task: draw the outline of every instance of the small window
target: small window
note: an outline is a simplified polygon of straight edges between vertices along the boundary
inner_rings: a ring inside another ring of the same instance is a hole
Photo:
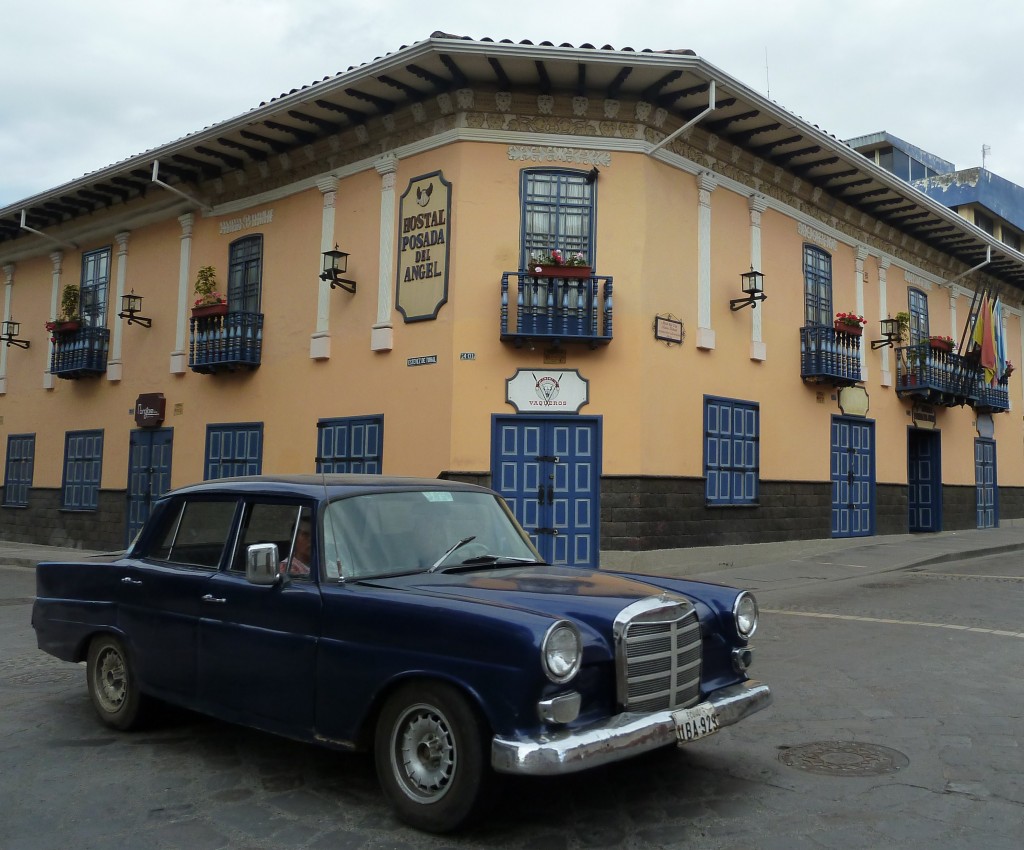
[[[206,452],[204,467],[204,479],[210,480],[228,477],[260,474],[262,466],[262,453],[263,423],[246,423],[207,425]]]
[[[99,430],[67,432],[65,437],[64,470],[61,508],[68,510],[96,511],[98,507],[98,499],[101,480],[103,441],[103,431]]]
[[[223,501],[192,501],[182,502],[179,510],[166,512],[163,527],[158,537],[158,542],[148,554],[150,558],[181,564],[215,569],[219,567],[230,532],[237,504],[235,499]]]
[[[995,225],[994,219],[990,216],[978,210],[974,210],[974,221],[975,225],[984,231],[989,234],[994,235]]]
[[[831,256],[823,250],[813,245],[805,244],[803,250],[803,265],[805,288],[805,324],[809,326],[831,326],[834,320],[832,306],[832,269]]]
[[[33,477],[35,434],[9,435],[8,439],[4,486],[4,505],[12,507],[27,507],[29,492],[31,488]]]
[[[718,398],[704,397],[705,438],[704,443],[704,471],[706,483],[706,502],[708,506],[751,505],[757,504],[759,489],[759,407],[757,403]]]
[[[1015,232],[1004,226],[1002,229],[1002,241],[1008,246],[1019,252],[1021,249],[1021,238],[1020,234]]]
[[[380,474],[382,469],[383,415],[377,416],[322,419],[317,422],[318,431],[316,465],[316,473],[349,473]]]

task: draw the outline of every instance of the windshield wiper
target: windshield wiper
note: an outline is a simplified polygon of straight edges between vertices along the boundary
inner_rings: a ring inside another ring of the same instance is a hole
[[[435,572],[444,562],[447,558],[460,548],[476,539],[476,535],[470,535],[458,541],[445,552],[427,571],[429,574]]]
[[[503,555],[487,554],[472,557],[462,561],[462,565],[506,564],[518,564],[545,565],[545,561],[539,561],[533,558]]]

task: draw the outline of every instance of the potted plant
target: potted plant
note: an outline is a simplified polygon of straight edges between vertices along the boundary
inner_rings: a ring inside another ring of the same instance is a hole
[[[1007,360],[1006,362],[1004,371],[1000,378],[1000,383],[1003,384],[1007,383],[1010,377],[1013,373],[1015,369],[1014,365],[1011,361]]]
[[[909,334],[911,316],[907,311],[899,311],[895,317],[899,331],[899,342],[905,342],[909,341],[910,332]]]
[[[192,311],[193,317],[201,317],[223,315],[227,312],[227,299],[217,288],[216,269],[212,266],[202,266],[198,271],[194,287],[196,298],[193,304]]]
[[[76,331],[81,325],[79,310],[80,296],[79,287],[75,284],[66,284],[62,291],[59,316],[54,320],[48,321],[45,326],[47,330],[57,333],[64,333]]]
[[[838,312],[835,317],[834,322],[834,329],[838,332],[859,336],[862,335],[863,329],[866,323],[866,319],[862,316],[851,312]]]
[[[929,338],[929,345],[932,349],[945,352],[951,352],[955,350],[955,343],[951,337],[942,335],[931,335]]]
[[[592,269],[583,253],[578,252],[567,255],[557,249],[552,249],[551,251],[538,257],[531,257],[530,266],[535,274],[542,276],[584,278],[591,277]]]

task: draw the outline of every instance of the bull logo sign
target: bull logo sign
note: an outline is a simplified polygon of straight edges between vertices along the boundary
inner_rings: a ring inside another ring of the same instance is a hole
[[[436,319],[442,305],[447,302],[450,235],[451,185],[444,178],[442,172],[438,171],[412,179],[400,200],[396,300],[396,308],[408,322]]]

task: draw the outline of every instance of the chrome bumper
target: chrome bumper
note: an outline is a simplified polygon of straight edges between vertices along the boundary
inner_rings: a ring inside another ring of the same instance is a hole
[[[511,739],[495,736],[492,742],[491,765],[496,772],[524,775],[557,775],[571,773],[614,762],[678,742],[671,710],[651,713],[622,713],[597,725],[530,738]],[[768,686],[757,681],[750,680],[714,691],[704,703],[715,707],[720,727],[731,725],[771,705],[772,695]]]

